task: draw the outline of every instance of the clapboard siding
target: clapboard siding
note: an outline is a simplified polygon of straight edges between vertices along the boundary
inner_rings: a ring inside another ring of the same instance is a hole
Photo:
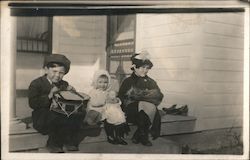
[[[192,53],[187,51],[191,50],[191,45],[189,44],[186,45],[165,47],[155,48],[156,47],[152,48],[147,48],[148,52],[153,53],[150,55],[154,58],[164,59],[171,58],[179,58],[190,57],[191,54]]]
[[[228,117],[242,116],[243,112],[243,110],[241,106],[239,105],[218,105],[216,106],[203,107],[200,109],[198,109],[197,114],[200,117],[205,118],[203,119],[210,118],[216,118],[221,117],[219,118]],[[206,113],[214,113],[211,115]],[[227,111],[230,110],[230,112]]]
[[[203,56],[204,58],[208,58],[220,60],[220,59],[225,60],[236,60],[243,61],[243,54],[236,54],[239,52],[243,52],[243,49],[236,49],[228,48],[224,48],[213,46],[204,46],[203,52]]]
[[[160,80],[157,82],[159,86],[163,86],[165,87],[161,87],[162,92],[167,93],[175,92],[178,93],[189,93],[190,89],[190,87],[189,82],[184,81],[182,82],[169,81],[161,80],[160,82]]]
[[[191,14],[184,14],[181,16],[177,14],[166,14],[162,15],[161,14],[157,15],[148,15],[138,19],[142,22],[138,26],[136,39],[140,42],[140,46],[135,49],[140,50],[147,50],[151,55],[151,59],[154,65],[154,66],[149,73],[149,76],[156,80],[164,95],[163,101],[158,108],[169,107],[174,104],[188,104],[190,100],[187,95],[189,95],[190,91],[190,71],[189,73],[190,65],[190,59],[192,55],[192,22],[195,18],[195,16]]]
[[[162,68],[167,69],[188,69],[189,67],[189,58],[191,57],[186,56],[188,57],[179,57],[163,58],[152,58],[152,61],[158,65],[154,67],[154,69],[158,69]]]
[[[243,96],[243,42],[244,31],[243,24],[243,14],[227,13],[205,13],[203,14],[179,14],[147,15],[139,20],[138,37],[139,44],[137,50],[148,50],[151,54],[152,59],[154,66],[149,73],[157,82],[165,96],[160,107],[169,106],[176,104],[189,104],[189,114],[197,117],[196,126],[196,130],[201,130],[221,128],[236,126],[242,126]]]
[[[204,70],[204,74],[203,78],[205,81],[206,82],[243,82],[243,72],[239,71],[230,71],[220,70],[208,71]]]
[[[243,15],[245,14],[241,13],[223,13],[225,14],[221,13],[212,13],[208,15],[207,13],[206,17],[206,21],[211,21],[213,22],[226,24],[235,26],[240,27],[244,27],[244,23],[241,23],[244,21],[244,17]]]
[[[143,37],[145,38],[144,45],[145,46],[147,46],[147,48],[155,48],[173,46],[182,46],[188,44],[190,44],[189,39],[190,41],[190,34],[188,33],[184,33],[182,34],[175,34],[174,36],[162,35],[157,37],[147,38]],[[146,33],[145,34],[146,36]]]
[[[177,27],[176,24],[177,23],[171,23],[173,24],[168,24],[168,27],[162,25],[156,26],[150,28],[146,28],[145,31],[146,33],[147,31],[147,35],[145,35],[145,38],[149,38],[161,36],[173,36],[177,34],[182,34],[189,33],[191,32],[191,28],[187,28],[183,29],[183,27],[178,25]]]
[[[212,59],[204,58],[203,69],[206,70],[217,70],[234,71],[243,71],[243,61],[239,60],[235,61],[236,60],[229,60],[215,59],[217,58]]]
[[[152,69],[149,74],[152,77],[158,80],[176,81],[188,81],[190,76],[189,74],[190,73],[185,70],[175,70],[159,69]],[[157,65],[156,63],[155,65]]]
[[[204,95],[202,99],[207,103],[203,104],[203,106],[213,106],[226,105],[237,104],[241,105],[243,104],[242,100],[243,102],[243,95],[241,94],[234,94],[236,93],[228,94],[223,94],[215,93],[213,94],[208,94]]]
[[[220,23],[212,21],[207,21],[206,24],[203,29],[205,33],[212,33],[220,35],[224,36],[223,35],[237,38],[242,37],[243,37],[244,28],[233,25],[229,25],[224,23]]]
[[[204,36],[204,43],[205,41],[206,45],[209,45],[220,46],[225,48],[226,47],[230,48],[243,49],[243,44],[242,46],[244,39],[242,38],[236,38],[232,37],[218,36],[215,34],[211,34],[205,33]]]
[[[204,92],[209,93],[243,93],[243,89],[242,84],[241,82],[237,83],[233,83],[232,82],[228,83],[204,83]]]
[[[188,27],[187,23],[188,24],[192,25],[193,23],[194,22],[199,19],[199,16],[196,14],[163,14],[165,15],[157,14],[148,14],[150,15],[145,15],[143,21],[143,26],[146,26],[143,28],[151,28],[157,26],[168,26],[170,24],[176,24],[176,27],[181,25],[183,26],[183,30],[184,30]],[[153,22],[155,23],[152,23]]]

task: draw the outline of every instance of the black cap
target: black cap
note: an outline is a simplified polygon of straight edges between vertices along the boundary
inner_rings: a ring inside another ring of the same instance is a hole
[[[44,60],[44,64],[43,67],[44,67],[51,63],[55,63],[62,64],[65,68],[65,74],[67,74],[70,68],[71,61],[65,56],[60,54],[53,54],[46,56]]]

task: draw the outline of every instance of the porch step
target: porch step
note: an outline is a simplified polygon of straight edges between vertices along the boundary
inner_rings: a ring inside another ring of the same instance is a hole
[[[79,151],[69,152],[64,147],[64,151],[68,153],[121,153],[140,154],[179,154],[181,153],[181,149],[179,145],[173,141],[162,138],[157,138],[159,139],[153,140],[151,141],[153,145],[154,146],[150,147],[144,146],[140,144],[136,144],[132,143],[130,139],[126,139],[127,144],[129,145],[114,145],[109,143],[105,141],[89,143],[81,143],[79,146]],[[47,149],[45,148],[41,148],[36,152],[41,153],[49,153]]]
[[[10,134],[10,145],[9,150],[12,151],[21,151],[40,148],[45,146],[47,138],[47,136],[42,135],[35,130],[31,128],[24,131],[14,133]],[[163,136],[168,135],[179,134],[192,133],[194,130],[196,118],[191,116],[168,115],[162,115],[161,134]],[[82,141],[81,140],[81,144],[93,143],[101,143],[106,141],[106,137],[105,132],[102,126],[87,126],[81,130],[81,137],[79,137]],[[129,139],[133,136],[132,135],[136,128],[135,126],[131,125],[130,127],[131,131],[129,135],[125,138]]]
[[[178,134],[185,134],[194,132],[194,130],[196,118],[191,116],[168,115],[167,115],[163,115],[165,116],[162,116],[161,132],[161,136],[171,135]],[[88,126],[88,127],[82,130],[83,139],[81,143],[89,143],[105,141],[106,139],[106,135],[104,129],[101,128],[103,127],[93,126]],[[130,125],[130,129],[131,131],[127,138],[130,139],[132,138],[132,135],[136,129],[136,126],[132,125]]]

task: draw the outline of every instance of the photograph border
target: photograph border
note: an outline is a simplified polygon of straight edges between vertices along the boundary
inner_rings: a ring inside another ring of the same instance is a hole
[[[9,1],[1,2],[1,73],[1,155],[3,160],[8,159],[70,159],[72,160],[77,159],[134,159],[157,159],[161,160],[166,159],[243,159],[249,159],[249,48],[249,3],[241,1],[224,0],[212,1],[212,2],[208,0],[204,1],[195,0],[190,2],[184,1],[163,0],[149,1],[146,0],[142,1],[128,1],[124,0],[103,1],[99,0],[95,1],[75,1],[71,2],[59,1],[44,1]],[[171,13],[178,13],[184,10],[192,12],[195,11],[199,13],[208,12],[212,10],[215,12],[222,11],[226,11],[230,12],[235,11],[244,10],[244,81],[243,86],[244,90],[243,121],[243,134],[244,150],[243,155],[213,155],[209,154],[199,155],[195,155],[149,154],[94,154],[76,153],[58,154],[36,153],[9,153],[9,140],[10,110],[8,106],[14,105],[13,98],[10,98],[16,94],[12,92],[15,88],[15,77],[11,74],[13,71],[15,62],[11,54],[12,50],[11,41],[13,37],[10,36],[12,27],[11,25],[13,17],[11,16],[23,16],[28,15],[37,16],[46,14],[53,15],[64,15],[67,9],[71,11],[72,15],[76,15],[95,14],[99,15],[103,13],[104,8],[106,8],[106,14],[126,13],[130,11],[129,13],[134,13],[138,8],[141,12],[160,13],[167,10]],[[49,5],[56,4],[59,12],[55,12],[55,5],[51,9]],[[15,12],[10,11],[15,7]],[[87,12],[81,12],[84,8]],[[74,6],[77,4],[81,4],[81,6]]]

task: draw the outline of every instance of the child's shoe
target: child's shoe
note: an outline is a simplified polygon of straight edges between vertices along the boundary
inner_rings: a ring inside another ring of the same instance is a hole
[[[116,140],[114,139],[109,138],[111,137],[107,137],[107,141],[112,144],[118,144]]]
[[[117,137],[116,140],[117,143],[123,145],[128,145],[128,143],[120,137]]]

